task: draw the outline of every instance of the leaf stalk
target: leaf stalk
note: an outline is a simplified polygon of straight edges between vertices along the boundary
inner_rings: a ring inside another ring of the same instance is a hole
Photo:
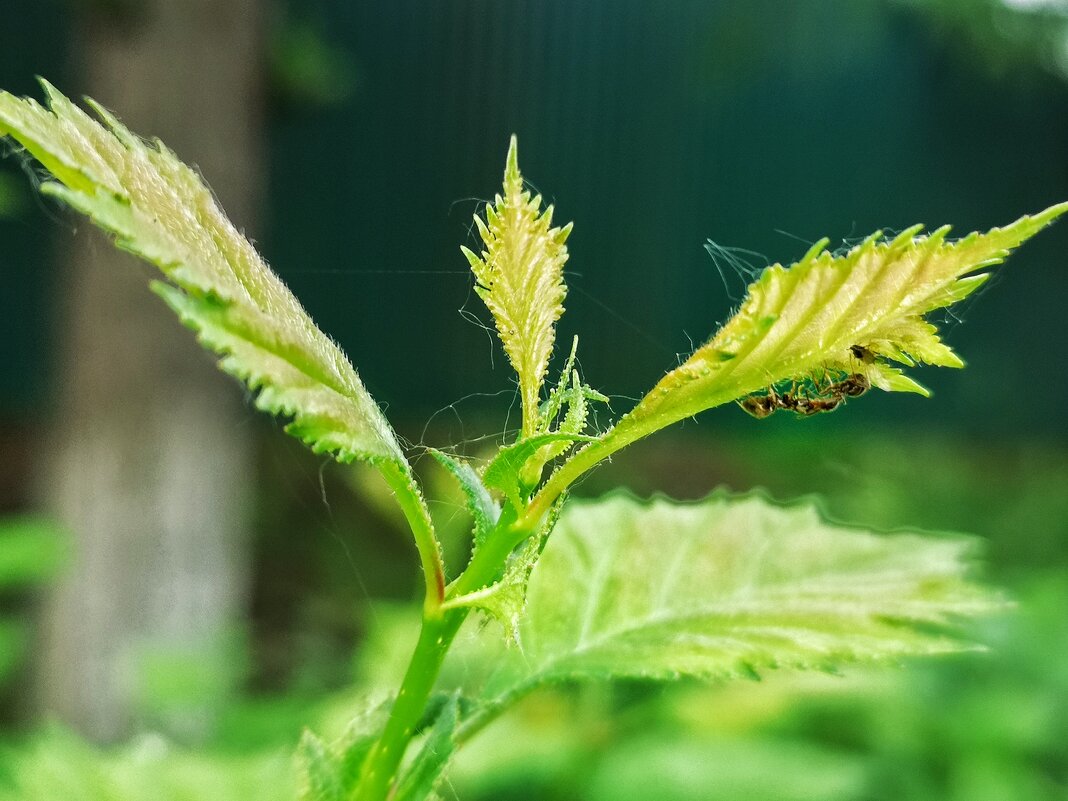
[[[445,595],[445,579],[444,562],[429,513],[410,472],[393,461],[383,461],[378,466],[382,475],[392,490],[412,532],[419,555],[425,584],[424,614],[433,617],[440,617],[440,607]]]

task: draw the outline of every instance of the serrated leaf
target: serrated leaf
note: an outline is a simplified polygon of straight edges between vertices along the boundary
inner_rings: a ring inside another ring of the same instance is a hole
[[[434,449],[429,449],[429,453],[437,461],[455,478],[464,494],[468,511],[472,518],[474,525],[474,547],[480,546],[498,521],[501,512],[499,504],[493,499],[476,470],[467,462]]]
[[[345,796],[334,756],[318,736],[309,730],[305,730],[298,745],[296,756],[299,786],[298,791],[300,801],[345,801]]]
[[[549,681],[617,677],[669,679],[684,675],[706,678],[749,676],[770,668],[832,669],[844,663],[950,652],[971,647],[953,636],[953,625],[959,618],[992,611],[1000,605],[995,594],[968,580],[971,540],[910,534],[883,535],[826,523],[811,505],[778,506],[757,495],[734,497],[718,494],[696,503],[680,504],[661,499],[644,502],[619,494],[598,502],[576,502],[566,507],[532,574],[521,627],[522,654],[503,667],[487,692],[502,697]]]
[[[565,499],[561,498],[551,509],[539,527],[508,559],[501,577],[491,585],[468,595],[452,599],[450,603],[455,606],[469,606],[478,608],[490,615],[502,626],[509,643],[522,647],[520,625],[525,610],[529,579],[545,545],[559,518]]]
[[[578,337],[577,335],[573,337],[571,349],[562,369],[558,382],[550,391],[546,400],[539,409],[539,419],[537,429],[539,433],[549,432],[553,423],[561,411],[565,403],[577,356]]]
[[[582,435],[586,428],[589,400],[608,404],[609,398],[583,383],[575,366],[577,354],[578,339],[576,335],[557,384],[551,389],[546,400],[540,407],[536,429],[531,438],[544,434],[571,435]],[[576,442],[569,437],[541,446],[528,460],[518,475],[522,487],[534,487],[539,483],[545,465],[570,449]]]
[[[1068,210],[1066,202],[1009,225],[953,241],[947,240],[948,226],[923,236],[918,225],[887,241],[878,232],[840,257],[826,250],[827,239],[818,243],[799,261],[788,268],[778,264],[768,267],[750,287],[740,309],[711,340],[663,378],[608,437],[604,450],[613,450],[650,432],[717,405],[735,400],[782,382],[820,382],[822,376],[864,374],[872,385],[888,391],[928,392],[889,362],[910,366],[917,362],[957,367],[964,364],[939,338],[937,327],[923,316],[963,299],[981,285],[989,275],[982,271],[1002,262],[1012,250]],[[874,354],[873,360],[857,359],[857,351]]]
[[[561,393],[561,403],[567,407],[555,433],[568,436],[579,435],[585,430],[588,412],[587,401],[590,396],[586,392],[586,387],[582,385],[577,371],[572,371],[569,388]],[[535,458],[530,459],[520,477],[524,484],[536,486],[539,482],[545,464],[564,453],[574,445],[574,440],[564,439],[539,448]]]
[[[469,605],[475,606],[495,619],[501,626],[509,643],[517,646],[521,644],[521,638],[519,626],[521,617],[525,607],[527,587],[530,575],[544,544],[543,539],[531,536],[511,558],[501,578],[491,586],[478,592]]]
[[[565,243],[572,226],[551,228],[553,207],[541,210],[542,198],[525,191],[517,159],[517,142],[514,135],[510,141],[502,192],[485,210],[486,222],[476,215],[474,219],[484,245],[480,256],[467,248],[462,248],[476,279],[476,291],[492,313],[498,333],[510,362],[517,374],[523,406],[523,436],[531,436],[537,428],[539,396],[553,348],[556,321],[562,314],[566,288],[563,279],[563,267],[568,257]]]
[[[580,435],[587,427],[587,422],[589,411],[589,401],[607,404],[611,401],[607,396],[587,385],[583,384],[577,370],[572,372],[570,387],[563,394],[566,411],[555,433],[574,435]],[[549,448],[549,456],[544,461],[553,458],[566,450],[567,444],[557,444]]]
[[[304,731],[295,755],[297,770],[300,801],[348,801],[359,780],[364,759],[375,741],[388,716],[389,705],[384,703],[369,706],[352,720],[342,737],[332,744],[326,744],[310,730]]]
[[[388,460],[407,473],[408,467],[393,431],[339,347],[317,328],[297,300],[226,217],[199,176],[159,142],[147,144],[90,101],[103,126],[45,82],[50,109],[0,91],[0,135],[9,135],[47,168],[57,180],[42,187],[115,236],[119,246],[157,265],[171,283],[156,288],[207,346],[223,357],[222,366],[258,392],[257,405],[262,409],[294,418],[288,429],[318,452],[329,452],[341,461],[363,458],[374,462]]]
[[[416,756],[400,778],[395,793],[390,797],[397,801],[425,801],[433,797],[434,791],[441,780],[443,772],[451,758],[456,745],[453,736],[460,718],[460,697],[458,693],[452,695],[442,708]]]

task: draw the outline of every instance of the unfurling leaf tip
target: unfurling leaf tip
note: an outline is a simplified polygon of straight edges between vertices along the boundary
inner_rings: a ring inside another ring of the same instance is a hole
[[[518,165],[517,144],[517,135],[513,133],[510,137],[508,152],[506,158],[505,181],[506,184],[519,180],[520,174]]]

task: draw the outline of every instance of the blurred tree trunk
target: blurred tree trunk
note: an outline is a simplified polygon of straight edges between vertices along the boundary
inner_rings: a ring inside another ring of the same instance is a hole
[[[145,286],[152,271],[121,254],[85,223],[65,247],[59,289],[63,306],[58,316],[59,380],[57,420],[44,489],[48,503],[74,536],[74,560],[46,610],[41,688],[44,709],[98,740],[111,740],[147,723],[181,736],[196,737],[210,728],[212,708],[236,671],[234,646],[247,583],[245,549],[251,467],[251,437],[240,393]],[[260,109],[261,23],[259,0],[100,0],[81,6],[78,43],[84,85],[65,88],[93,96],[142,135],[160,137],[187,163],[198,164],[235,223],[247,226],[253,218],[261,183]]]

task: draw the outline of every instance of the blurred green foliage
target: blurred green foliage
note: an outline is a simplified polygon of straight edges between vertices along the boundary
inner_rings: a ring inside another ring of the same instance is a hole
[[[194,643],[163,645],[156,643],[137,647],[132,665],[137,713],[144,726],[163,733],[183,744],[201,743],[212,738],[222,712],[230,707],[231,698],[247,672],[245,656],[245,638],[242,631],[234,631]]]
[[[536,798],[590,801],[649,798],[694,801],[711,799],[891,801],[898,798],[913,801],[1056,801],[1068,792],[1068,635],[1063,614],[1068,605],[1068,574],[1052,572],[1018,586],[1019,611],[987,626],[981,635],[992,652],[914,665],[899,671],[848,671],[842,676],[773,676],[763,682],[661,689],[639,686],[541,694],[492,727],[460,755],[452,777],[455,797],[467,800]]]
[[[327,36],[325,22],[306,16],[299,16],[297,11],[284,13],[284,6],[275,6],[268,51],[269,61],[269,87],[277,109],[291,112],[336,106],[350,99],[359,86],[359,74],[351,56]]]
[[[145,736],[121,749],[105,752],[90,748],[73,736],[57,729],[49,729],[22,746],[17,753],[7,752],[0,764],[0,801],[195,801],[293,801],[295,794],[289,754],[281,751],[248,755],[215,755],[182,751],[156,736]]]
[[[667,435],[642,445],[630,458],[606,465],[588,478],[578,491],[591,497],[620,484],[644,495],[661,489],[678,498],[701,498],[717,485],[739,491],[760,486],[782,501],[814,494],[832,519],[886,530],[914,526],[925,530],[958,531],[978,535],[986,541],[985,561],[998,581],[1066,562],[1068,546],[1068,453],[1060,442],[999,439],[974,440],[920,427],[864,430],[850,425],[852,409],[817,420],[768,420],[745,432],[704,437],[698,428],[689,435]],[[741,424],[742,411],[725,408],[720,414]],[[913,407],[940,402],[938,396],[930,401],[914,401]],[[864,402],[877,406],[885,400],[876,396]]]
[[[533,696],[478,737],[460,755],[445,794],[464,801],[538,799],[557,801],[659,800],[846,801],[1060,801],[1068,790],[1068,572],[1062,567],[1068,547],[1068,453],[1049,445],[987,442],[983,448],[918,434],[861,437],[829,430],[833,421],[787,421],[747,438],[662,437],[646,444],[640,458],[617,460],[580,488],[593,495],[602,483],[622,483],[644,493],[655,487],[681,497],[700,497],[718,483],[740,488],[760,483],[781,500],[818,492],[834,518],[891,528],[908,521],[936,529],[971,528],[988,542],[995,577],[1016,600],[1018,608],[986,623],[973,634],[990,652],[878,670],[846,670],[842,676],[772,675],[763,681],[708,686],[691,682],[671,689],[634,682],[607,687],[563,687]],[[307,457],[267,508],[305,518],[297,549],[259,553],[264,575],[289,576],[284,601],[297,625],[275,648],[294,647],[289,666],[268,683],[273,692],[228,702],[213,739],[197,752],[183,751],[152,738],[116,751],[96,751],[51,731],[0,754],[1,801],[187,799],[255,800],[293,797],[290,753],[303,725],[339,738],[364,697],[390,689],[414,639],[418,609],[399,601],[374,600],[364,616],[365,598],[352,584],[362,576],[380,598],[386,585],[417,587],[416,576],[363,558],[363,549],[396,547],[388,517],[376,518],[378,483],[331,468],[317,474],[315,457]],[[484,665],[453,665],[453,679],[469,678]],[[61,783],[67,775],[97,794],[77,795]],[[463,526],[456,507],[437,510],[456,527]],[[348,542],[331,532],[358,529],[363,542]],[[9,568],[9,575],[45,575],[34,570]],[[423,471],[439,469],[426,459]],[[33,552],[23,545],[10,554]]]
[[[461,751],[446,794],[464,801],[538,799],[585,801],[620,799],[800,801],[807,799],[950,801],[1010,799],[1057,801],[1068,791],[1068,587],[1065,553],[1068,548],[1068,455],[1059,446],[991,441],[981,447],[917,432],[862,436],[834,431],[834,421],[787,421],[748,437],[667,436],[645,444],[641,458],[621,459],[590,477],[580,490],[593,496],[605,485],[622,483],[644,493],[659,489],[681,497],[701,497],[718,483],[738,488],[762,484],[781,500],[817,493],[833,518],[889,529],[918,521],[930,529],[967,529],[982,535],[990,553],[990,569],[1018,606],[973,632],[990,652],[876,670],[847,670],[840,676],[772,675],[761,681],[709,686],[693,683],[672,689],[629,682],[612,687],[563,688],[534,695]],[[317,716],[315,729],[339,737],[361,696],[390,689],[416,635],[418,609],[401,604],[375,603],[368,621],[368,637],[356,653],[353,688],[334,696]],[[453,683],[485,668],[469,662],[451,666]]]
[[[462,751],[444,797],[475,801],[537,799],[580,801],[620,801],[655,798],[659,801],[899,801],[1055,801],[1065,796],[1068,759],[1063,746],[1068,730],[1068,640],[1062,618],[1068,605],[1068,574],[1050,572],[1018,587],[1019,611],[989,625],[982,634],[992,652],[892,670],[847,672],[844,676],[776,676],[759,683],[737,683],[716,687],[693,684],[667,689],[639,684],[545,691],[529,699]],[[4,801],[129,801],[209,798],[230,801],[293,799],[293,773],[285,748],[292,746],[292,725],[308,708],[284,710],[275,705],[243,718],[249,730],[274,731],[276,742],[231,742],[228,751],[185,752],[151,736],[113,753],[95,751],[53,730],[0,757],[0,798]],[[316,723],[339,736],[356,702],[355,691],[336,697]],[[402,614],[380,628],[375,639],[404,642],[410,630]],[[392,647],[379,641],[370,651]]]
[[[43,518],[35,517],[22,517],[0,520],[0,590],[17,590],[41,584],[53,576],[62,561],[65,551],[65,544],[54,524]]]
[[[986,69],[996,78],[1003,79],[1019,75],[1020,71],[1044,71],[1062,79],[1068,79],[1068,5],[1061,0],[894,0],[926,21],[925,31],[933,40],[945,42],[956,56],[969,65]]]
[[[325,119],[289,120],[275,130],[273,260],[294,266],[290,280],[337,336],[369,343],[391,296],[423,280],[435,310],[413,309],[409,345],[445,327],[442,294],[462,305],[468,288],[399,272],[374,285],[363,267],[449,269],[457,223],[444,210],[498,166],[442,156],[469,140],[478,151],[516,127],[528,132],[540,179],[574,202],[567,212],[578,218],[586,186],[617,196],[617,216],[579,232],[575,252],[585,259],[573,303],[591,311],[591,373],[638,383],[685,345],[682,327],[701,337],[725,288],[698,249],[709,234],[786,258],[805,246],[770,234],[773,225],[807,237],[924,218],[978,225],[1031,208],[1064,185],[1062,163],[1049,161],[1063,144],[1065,16],[1012,9],[999,0],[905,0],[865,4],[693,3],[675,20],[647,17],[654,5],[623,4],[611,26],[582,4],[546,4],[544,59],[568,88],[560,93],[527,70],[538,27],[510,51],[508,6],[472,9],[487,19],[485,41],[462,10],[424,16],[403,2],[395,12],[339,2],[324,23],[302,20],[278,26],[271,56],[276,99],[291,107],[334,109]],[[466,801],[646,799],[1062,801],[1068,793],[1068,462],[1062,438],[1045,444],[989,440],[989,427],[1056,428],[1065,376],[1051,369],[1034,388],[1019,381],[1061,350],[1063,332],[1049,324],[1064,299],[1058,261],[1035,257],[1048,291],[1036,298],[1033,277],[1006,276],[1005,301],[991,296],[988,320],[1027,310],[1009,351],[993,339],[964,348],[980,369],[949,377],[953,385],[924,412],[903,404],[890,410],[906,428],[879,434],[835,414],[825,421],[769,421],[742,438],[724,409],[715,441],[695,435],[659,439],[590,477],[579,492],[593,495],[609,484],[699,498],[715,486],[764,487],[781,500],[818,492],[833,518],[887,528],[907,525],[974,532],[987,540],[992,573],[1015,595],[1020,607],[979,632],[991,653],[844,677],[775,677],[760,683],[656,689],[639,684],[540,692],[472,743],[458,763],[449,792]],[[92,749],[52,729],[0,751],[0,801],[286,800],[294,798],[290,753],[302,724],[339,735],[362,693],[393,682],[414,635],[408,610],[368,598],[405,598],[417,581],[374,479],[328,467],[276,437],[264,455],[251,628],[251,697],[226,703],[211,743],[194,753],[149,736],[113,752]],[[39,521],[0,527],[0,593],[18,600],[0,620],[0,683],[23,661],[28,636],[22,598],[61,565],[63,547]],[[380,228],[409,222],[377,214],[411,196],[411,180],[429,174],[434,193],[414,198],[410,216],[430,218],[446,247],[438,251]],[[440,368],[468,387],[488,361],[479,329],[441,340]],[[393,403],[424,402],[428,383],[455,398],[455,388],[420,375],[410,387],[388,373],[394,355],[356,347],[366,374],[381,379]],[[521,68],[506,73],[531,96],[470,124],[499,88],[478,78],[488,51]],[[163,658],[153,664],[151,692],[178,707],[196,674]],[[20,392],[40,365],[39,346],[28,337],[9,370]],[[638,305],[625,288],[645,279],[652,263],[679,271]],[[45,306],[20,296],[8,319],[21,336]],[[21,183],[0,172],[0,217],[18,211]],[[339,176],[331,191],[304,204],[290,202],[325,174]],[[636,157],[659,147],[682,154],[674,171]],[[445,503],[434,509],[443,528],[463,532],[462,511]],[[46,230],[19,252],[28,277],[42,273],[28,256],[44,250]],[[960,426],[956,438],[923,429],[938,414]],[[51,20],[46,4],[24,2],[13,14]],[[619,183],[603,187],[609,158],[628,166]],[[885,419],[888,405],[874,398],[857,420]],[[617,76],[629,103],[616,105],[602,82]],[[664,199],[660,220],[637,215],[651,197]],[[661,222],[689,210],[694,201],[682,235]],[[603,149],[596,124],[624,131]],[[30,92],[28,75],[56,68],[9,68]],[[683,30],[687,44],[676,66],[670,43]],[[684,72],[686,104],[669,104]],[[398,181],[399,151],[415,163]],[[359,88],[360,105],[333,108]],[[370,249],[349,265],[352,242]],[[356,683],[346,689],[357,642]],[[350,149],[363,166],[337,162]],[[649,133],[670,130],[671,148]],[[471,56],[445,58],[459,44]]]
[[[66,542],[53,524],[42,518],[25,517],[0,520],[0,686],[9,681],[24,659],[29,641],[29,625],[20,600],[30,591],[44,584],[55,575],[64,558]]]

